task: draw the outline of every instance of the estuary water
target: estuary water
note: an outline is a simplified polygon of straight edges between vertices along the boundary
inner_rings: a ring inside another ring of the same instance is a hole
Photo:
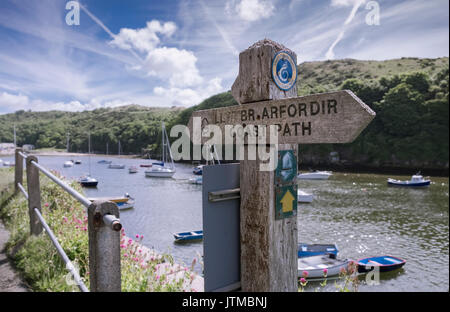
[[[382,276],[379,285],[368,286],[363,282],[359,287],[359,291],[449,291],[449,178],[432,177],[432,184],[429,188],[417,189],[387,187],[387,177],[410,180],[410,176],[394,176],[371,174],[334,173],[330,180],[320,181],[299,180],[299,189],[314,194],[315,198],[311,204],[298,204],[298,230],[299,242],[316,243],[337,243],[339,250],[339,258],[357,259],[379,255],[392,255],[408,260],[403,269]],[[190,184],[187,180],[192,177],[192,165],[176,164],[177,171],[173,179],[146,178],[144,172],[146,168],[140,168],[137,174],[128,174],[128,166],[149,163],[149,160],[91,156],[91,174],[100,181],[97,188],[83,190],[88,197],[121,196],[127,191],[136,201],[134,210],[121,211],[121,221],[128,236],[144,235],[143,244],[158,251],[171,253],[177,261],[188,265],[203,252],[201,242],[181,245],[174,243],[173,233],[202,229],[202,186]],[[76,179],[89,172],[88,156],[73,157],[39,156],[39,162],[48,168],[56,170],[68,178]],[[102,158],[125,164],[127,169],[108,169],[108,165],[97,164]],[[64,160],[80,159],[83,163],[70,168],[63,168]],[[316,283],[309,283],[305,290],[312,291],[321,286]],[[335,290],[334,282],[330,281],[324,290],[331,291]],[[196,271],[202,272],[198,262],[195,267]],[[2,160],[13,160],[10,156]]]

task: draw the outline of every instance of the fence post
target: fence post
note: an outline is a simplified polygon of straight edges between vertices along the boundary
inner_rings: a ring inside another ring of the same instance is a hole
[[[90,290],[92,292],[121,292],[121,265],[120,261],[121,257],[120,250],[120,230],[121,226],[117,226],[117,224],[105,224],[104,219],[105,215],[110,215],[119,219],[119,209],[115,203],[104,201],[94,201],[88,208],[89,247]]]
[[[27,187],[28,189],[28,203],[30,223],[30,234],[37,235],[41,233],[43,228],[39,220],[34,211],[34,207],[41,211],[41,197],[40,190],[39,169],[32,164],[32,161],[39,162],[35,156],[28,156],[26,160]]]
[[[18,193],[20,190],[18,186],[19,182],[22,186],[23,184],[23,159],[19,152],[22,152],[22,148],[16,148],[15,153],[15,193]]]

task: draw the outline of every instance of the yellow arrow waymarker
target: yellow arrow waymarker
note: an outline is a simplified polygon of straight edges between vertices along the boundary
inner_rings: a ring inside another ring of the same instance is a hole
[[[295,199],[295,197],[293,196],[289,190],[287,190],[285,194],[281,200],[282,208],[283,213],[292,211],[293,209],[293,202]]]

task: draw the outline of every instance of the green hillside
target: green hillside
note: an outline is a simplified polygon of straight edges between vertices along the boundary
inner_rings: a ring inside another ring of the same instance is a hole
[[[16,123],[17,137],[17,144],[20,146],[24,144],[34,144],[36,148],[66,148],[67,133],[70,133],[70,152],[85,152],[88,148],[88,133],[91,133],[91,150],[100,153],[106,153],[106,142],[109,146],[109,154],[118,154],[118,141],[120,140],[122,153],[140,153],[142,148],[146,148],[151,144],[159,140],[161,121],[169,122],[181,113],[182,108],[161,108],[145,107],[137,105],[131,105],[115,108],[104,108],[91,111],[84,111],[79,113],[55,111],[44,112],[18,111],[13,114],[0,115],[0,142],[13,142],[12,126]]]
[[[321,92],[339,90],[343,82],[347,79],[371,80],[386,77],[414,72],[425,72],[429,77],[433,77],[443,68],[448,67],[449,61],[448,57],[431,59],[408,58],[396,59],[381,61],[363,61],[351,59],[321,61],[301,63],[298,67],[299,74],[298,81],[298,85],[299,95],[304,95]]]
[[[341,145],[326,144],[301,146],[300,160],[303,164],[318,165],[329,165],[336,161],[330,158],[330,152],[337,152],[339,157],[336,165],[380,167],[402,167],[416,170],[425,168],[444,169],[448,172],[449,74],[449,58],[431,59],[406,58],[382,61],[362,61],[349,59],[317,62],[307,62],[299,65],[299,76],[298,83],[299,95],[347,89],[351,90],[376,112],[377,116],[374,120],[353,143]],[[18,144],[34,144],[38,148],[66,148],[66,132],[71,132],[71,151],[87,151],[87,132],[91,133],[93,150],[104,153],[108,141],[110,153],[117,153],[117,141],[121,141],[123,153],[139,153],[144,149],[157,151],[159,147],[161,120],[165,121],[169,129],[176,124],[187,124],[192,111],[233,105],[237,104],[229,91],[208,98],[198,105],[186,109],[178,108],[151,108],[135,105],[75,113],[53,111],[49,112],[31,112],[19,111],[13,114],[0,115],[0,142],[11,142],[13,122],[17,125]]]

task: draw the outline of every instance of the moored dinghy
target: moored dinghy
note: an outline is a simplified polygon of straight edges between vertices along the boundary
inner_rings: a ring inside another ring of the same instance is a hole
[[[431,182],[430,180],[424,179],[422,175],[420,175],[420,172],[415,175],[412,176],[411,180],[407,181],[396,180],[391,178],[388,178],[388,185],[391,186],[415,187],[422,187],[429,186]]]
[[[303,276],[303,272],[307,272],[307,278],[320,278],[324,277],[324,270],[327,269],[327,277],[335,276],[339,275],[342,269],[347,269],[349,264],[349,259],[342,260],[333,258],[328,255],[319,255],[317,256],[312,256],[298,259],[298,276],[301,277]]]
[[[328,171],[316,171],[312,172],[302,173],[298,174],[298,179],[313,180],[325,180],[332,176],[332,173]]]
[[[195,241],[203,239],[203,231],[201,230],[197,231],[185,232],[175,233],[174,235],[175,241],[178,242],[184,242]]]
[[[98,184],[98,180],[94,178],[93,179],[90,175],[86,175],[88,176],[82,177],[79,181],[79,183],[84,187],[96,187]]]
[[[305,203],[311,203],[313,201],[314,197],[314,195],[303,191],[302,190],[298,190],[298,199],[297,197],[298,202]]]
[[[119,210],[125,210],[130,209],[134,207],[135,201],[127,192],[123,197],[103,197],[93,198],[89,198],[90,201],[100,200],[101,201],[109,201],[114,202],[118,206]]]
[[[333,244],[312,244],[300,243],[298,247],[298,257],[300,258],[314,256],[320,255],[331,254],[336,258],[338,251],[337,245]]]
[[[375,267],[379,268],[379,272],[387,272],[395,270],[401,268],[407,261],[394,256],[384,255],[386,256],[371,257],[358,260],[357,264],[359,273],[364,273],[369,272],[375,268]]]

